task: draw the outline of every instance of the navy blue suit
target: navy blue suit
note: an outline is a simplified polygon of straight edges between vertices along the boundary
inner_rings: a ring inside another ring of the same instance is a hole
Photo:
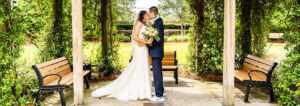
[[[157,29],[159,31],[159,35],[160,39],[159,41],[153,40],[152,45],[152,46],[147,45],[149,49],[149,54],[151,57],[152,61],[152,65],[154,81],[155,92],[157,97],[162,97],[163,95],[164,89],[163,84],[162,67],[162,59],[164,56],[164,33],[163,20],[160,18],[159,18],[155,20],[153,27]]]

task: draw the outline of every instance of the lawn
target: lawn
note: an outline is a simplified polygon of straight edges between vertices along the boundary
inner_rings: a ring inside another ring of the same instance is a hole
[[[190,43],[184,43],[180,42],[182,43],[165,43],[165,51],[177,51],[177,56],[179,64],[185,64],[186,62],[186,56],[188,52],[188,44]],[[119,51],[120,61],[123,66],[126,66],[129,62],[130,57],[131,57],[130,53],[131,49],[131,44],[129,43],[120,43],[120,47]],[[96,57],[97,49],[97,45],[98,44],[89,42],[84,44],[84,51],[83,56],[86,57],[94,58]]]
[[[182,42],[180,42],[175,43],[165,43],[165,51],[177,51],[177,56],[179,64],[183,64],[184,65],[187,63],[186,56],[188,53],[188,47],[189,43]],[[286,52],[284,49],[284,44],[280,43],[275,43],[271,45],[271,43],[268,43],[266,47],[266,58],[271,61],[277,61],[277,62],[281,60],[281,57],[284,57],[284,55]],[[131,44],[129,43],[120,43],[120,47],[119,51],[120,61],[122,65],[122,66],[126,66],[129,62],[130,56]],[[93,60],[94,60],[98,51],[97,52],[98,43],[86,42],[83,45],[83,57],[89,58]],[[35,46],[31,45],[24,45],[23,48],[23,52],[21,57],[20,60],[31,60],[37,57],[38,54],[38,50]]]

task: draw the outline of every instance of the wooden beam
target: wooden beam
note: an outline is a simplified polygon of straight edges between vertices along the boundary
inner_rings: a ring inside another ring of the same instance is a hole
[[[223,61],[223,105],[228,106],[233,106],[234,104],[234,65],[235,47],[235,2],[236,4],[235,0],[225,0],[224,3],[224,42]]]
[[[72,36],[73,42],[72,40],[73,46],[73,79],[74,83],[73,87],[74,95],[74,106],[83,105],[83,73],[82,54],[82,37],[83,33],[82,16],[82,0],[72,0]]]

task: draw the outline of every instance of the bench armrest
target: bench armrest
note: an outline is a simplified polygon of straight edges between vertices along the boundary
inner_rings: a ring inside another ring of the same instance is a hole
[[[242,69],[243,65],[243,61],[245,57],[246,56],[243,55],[239,56],[237,60],[235,58],[235,61],[237,64],[236,63],[234,69]]]
[[[251,82],[252,80],[252,78],[250,74],[252,72],[258,72],[264,74],[265,76],[269,75],[264,72],[259,70],[250,70],[248,73],[248,75],[250,79]]]
[[[49,76],[53,76],[54,75],[59,76],[60,79],[58,81],[58,85],[60,85],[60,82],[62,78],[62,76],[57,73],[53,73],[55,74],[49,74],[41,78],[43,79]]]

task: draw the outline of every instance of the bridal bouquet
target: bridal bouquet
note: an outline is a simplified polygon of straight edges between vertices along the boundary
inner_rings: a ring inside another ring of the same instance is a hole
[[[144,32],[141,33],[145,36],[146,39],[151,40],[156,39],[154,40],[159,41],[160,40],[159,35],[159,34],[158,30],[152,27],[147,27]],[[152,44],[149,45],[152,46]]]

